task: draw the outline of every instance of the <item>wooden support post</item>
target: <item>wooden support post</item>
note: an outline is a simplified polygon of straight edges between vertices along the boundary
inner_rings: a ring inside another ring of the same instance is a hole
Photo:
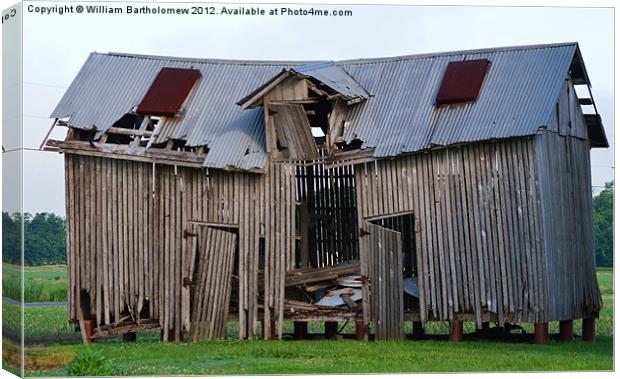
[[[94,342],[93,333],[94,335],[94,320],[90,319],[84,319],[82,324],[81,327],[83,326],[83,335],[86,343],[90,344]]]
[[[336,337],[338,333],[338,322],[331,321],[327,321],[324,323],[325,327],[325,334],[326,338],[331,339],[336,338]]]
[[[582,321],[582,339],[585,341],[590,342],[594,342],[596,338],[595,325],[595,318],[591,317],[592,318],[584,318]]]
[[[548,323],[535,323],[534,340],[534,344],[546,344],[548,340],[549,335],[548,330]]]
[[[48,140],[50,135],[52,132],[58,121],[58,118],[56,118],[48,131],[45,136],[39,148],[39,150],[43,150],[43,148]]]
[[[368,339],[368,332],[367,328],[364,324],[363,320],[356,320],[356,340],[361,341],[367,341]]]
[[[450,322],[449,335],[449,341],[454,342],[459,342],[463,340],[463,321],[457,320],[451,320]]]
[[[276,321],[272,320],[270,322],[270,331],[268,340],[269,339],[276,339],[276,335],[275,322]],[[262,330],[262,337],[265,338],[266,329],[264,319],[262,322],[261,320]]]
[[[168,330],[168,338],[166,341],[164,338],[164,333],[162,328],[160,331],[160,337],[161,341],[168,342],[178,341],[181,342],[183,341],[183,333],[181,333],[179,337],[176,334],[176,330],[173,328]]]
[[[308,335],[308,323],[304,321],[295,321],[294,324],[294,338],[297,339],[307,339]]]
[[[424,327],[423,327],[421,322],[412,321],[412,335],[414,339],[421,339],[424,335]]]
[[[560,341],[565,342],[569,342],[573,341],[573,320],[563,320],[559,322],[559,326],[560,334],[559,332]]]
[[[122,338],[123,342],[135,342],[137,338],[137,333],[135,332],[126,332],[128,333],[124,333]]]

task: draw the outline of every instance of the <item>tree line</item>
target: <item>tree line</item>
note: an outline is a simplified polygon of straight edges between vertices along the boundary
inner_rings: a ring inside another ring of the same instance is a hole
[[[593,223],[595,239],[596,262],[599,267],[613,267],[613,206],[614,180],[605,184],[604,188],[598,195],[593,198]]]
[[[24,243],[25,251],[24,264],[29,265],[66,264],[66,244],[65,219],[52,213],[38,213],[33,216],[29,213],[20,214],[16,213],[10,215],[6,212],[2,212],[2,253],[4,262],[16,264],[21,264],[20,251],[21,222],[23,217],[24,233]],[[595,241],[596,262],[598,267],[611,267],[613,263],[613,203],[614,181],[605,184],[605,188],[593,198],[593,222]]]
[[[30,266],[56,264],[66,264],[66,242],[65,219],[52,213],[38,213],[34,216],[29,213],[14,213],[10,215],[6,212],[2,212],[2,250],[3,262],[15,264],[21,264],[20,244],[22,221],[24,228],[24,264]]]

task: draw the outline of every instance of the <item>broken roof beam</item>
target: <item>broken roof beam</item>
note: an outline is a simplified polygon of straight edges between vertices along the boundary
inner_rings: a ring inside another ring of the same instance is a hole
[[[106,133],[109,134],[121,135],[134,136],[151,137],[153,133],[152,131],[135,129],[130,129],[114,127],[111,127],[107,129]]]
[[[44,150],[94,156],[107,158],[122,159],[146,162],[150,163],[154,162],[163,164],[202,168],[206,154],[202,154],[194,152],[177,151],[151,148],[147,149],[143,147],[131,147],[127,145],[121,145],[83,141],[70,141],[48,140]]]
[[[367,149],[363,149],[344,152],[334,154],[326,158],[324,162],[326,169],[330,169],[338,167],[347,166],[369,162],[376,160],[377,159],[373,157],[374,153],[374,149],[371,148]]]

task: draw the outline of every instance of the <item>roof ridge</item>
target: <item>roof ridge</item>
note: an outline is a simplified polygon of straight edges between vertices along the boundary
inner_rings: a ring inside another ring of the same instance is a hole
[[[492,52],[504,52],[515,51],[532,50],[573,46],[578,46],[578,42],[566,42],[562,43],[541,44],[531,45],[522,45],[473,49],[443,52],[423,53],[388,57],[378,58],[364,58],[335,61],[338,64],[367,64],[399,61],[404,60],[429,58],[434,57],[469,54],[476,54]]]
[[[223,64],[244,66],[249,65],[282,66],[319,64],[329,61],[337,65],[348,64],[369,64],[376,63],[393,62],[405,60],[454,55],[484,53],[489,52],[529,50],[573,46],[578,46],[578,42],[566,42],[560,43],[529,45],[521,45],[513,46],[475,49],[455,51],[415,54],[387,57],[362,58],[348,59],[336,61],[324,59],[322,60],[284,60],[280,61],[276,60],[251,60],[221,59],[165,56],[113,52],[103,53],[93,52],[93,54],[143,59],[164,60],[183,62],[189,62],[207,64]]]
[[[151,55],[114,52],[103,53],[93,52],[92,54],[122,57],[141,59],[162,60],[207,64],[224,64],[244,66],[249,65],[281,66],[286,65],[300,65],[313,64],[325,62],[325,60],[294,61],[290,60],[289,61],[285,60],[280,61],[274,60],[251,60],[229,59],[198,58],[192,57],[184,57]]]

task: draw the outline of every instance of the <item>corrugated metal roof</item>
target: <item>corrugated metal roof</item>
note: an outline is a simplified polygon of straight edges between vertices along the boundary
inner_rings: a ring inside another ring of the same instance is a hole
[[[310,64],[291,69],[291,70],[300,74],[309,76],[328,86],[339,93],[345,96],[347,100],[358,99],[362,100],[368,98],[369,96],[368,92],[352,77],[341,67],[337,65],[332,61],[322,62],[323,63]]]
[[[435,146],[529,135],[535,134],[540,126],[546,125],[567,74],[577,44],[564,44],[509,50],[494,50],[445,54],[377,63],[349,63],[342,66],[374,96],[365,102],[354,106],[344,137],[348,141],[357,138],[365,142],[363,147],[374,147],[376,157],[394,156],[398,154],[417,151]],[[487,59],[492,61],[485,81],[475,102],[436,107],[434,101],[445,70],[450,61],[472,60]]]
[[[298,67],[318,63],[313,74],[320,72],[328,77],[342,70],[360,86],[351,92],[360,94],[360,88],[370,95],[366,101],[351,106],[344,137],[348,141],[359,139],[365,142],[363,146],[375,148],[375,157],[385,157],[426,149],[432,146],[531,135],[548,122],[555,102],[578,47],[575,43],[503,48],[373,59],[350,60],[327,64],[323,62],[257,61],[233,61],[117,54],[92,53],[50,117],[67,118],[71,127],[104,131],[125,114],[137,106],[162,67],[196,68],[203,75],[184,104],[185,112],[181,117],[163,118],[160,139],[185,139],[188,146],[209,146],[205,167],[234,167],[244,169],[261,168],[267,163],[262,108],[243,110],[234,103],[285,69],[308,70]],[[472,103],[435,107],[434,102],[445,69],[450,61],[488,59],[492,62],[477,100]]]

